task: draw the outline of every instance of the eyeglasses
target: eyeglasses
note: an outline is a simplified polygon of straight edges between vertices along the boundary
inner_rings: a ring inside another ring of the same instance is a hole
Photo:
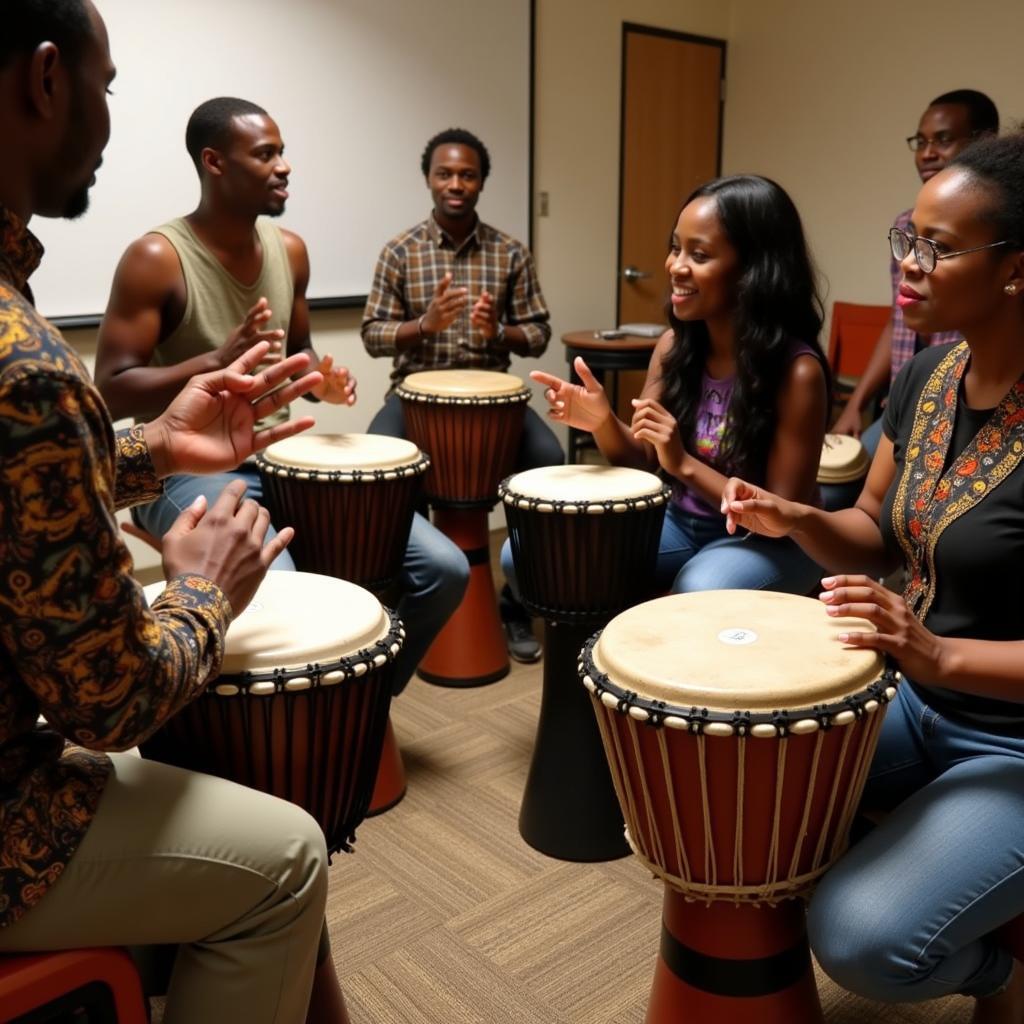
[[[937,261],[961,255],[984,250],[1007,244],[1010,240],[1003,240],[962,250],[942,253],[938,252],[938,243],[930,239],[913,235],[895,227],[889,230],[889,239],[892,255],[898,261],[902,261],[913,251],[920,270],[927,275],[935,270]]]
[[[942,150],[947,149],[957,142],[967,138],[972,138],[974,134],[967,136],[957,136],[950,132],[940,132],[931,138],[918,134],[907,137],[906,142],[911,151],[917,152],[930,146]]]

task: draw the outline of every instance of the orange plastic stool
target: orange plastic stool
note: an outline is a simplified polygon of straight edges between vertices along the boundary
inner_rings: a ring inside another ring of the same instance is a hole
[[[26,1024],[38,1020],[51,1020],[54,1012],[63,1010],[68,1013],[79,1008],[90,1009],[90,1020],[110,1024],[147,1024],[148,1015],[139,977],[134,962],[125,950],[113,948],[93,948],[34,954],[0,955],[0,1020]]]
[[[400,750],[389,718],[383,743],[379,767],[367,815],[372,816],[385,812],[400,802],[406,792],[407,785],[405,772]]]

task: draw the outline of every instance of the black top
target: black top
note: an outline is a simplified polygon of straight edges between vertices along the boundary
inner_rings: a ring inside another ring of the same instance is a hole
[[[935,548],[936,594],[923,625],[938,636],[1000,641],[1024,640],[1024,463],[1020,464],[1011,474],[967,512],[951,523],[942,533]],[[942,344],[923,351],[904,366],[894,381],[883,421],[884,434],[893,442],[896,474],[882,504],[880,526],[886,550],[903,559],[892,525],[892,505],[903,468],[904,447],[910,435],[920,393],[936,366],[954,346]],[[1024,734],[1024,702],[1009,702],[922,685],[922,698],[939,712],[981,725]],[[979,410],[966,407],[961,384],[952,439],[943,472],[964,449],[995,410]]]

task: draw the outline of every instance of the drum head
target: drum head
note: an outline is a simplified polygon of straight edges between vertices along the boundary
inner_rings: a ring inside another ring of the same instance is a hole
[[[542,511],[552,510],[553,506],[544,502],[558,502],[570,507],[611,502],[626,502],[647,499],[646,504],[651,504],[650,499],[664,500],[666,489],[662,481],[652,473],[626,467],[587,465],[561,465],[537,468],[516,474],[505,481],[502,490],[504,500],[508,503],[533,505],[538,501],[543,503],[535,506]]]
[[[346,581],[315,574],[272,570],[268,572],[249,606],[231,624],[227,633],[222,675],[271,670],[303,668],[309,664],[333,663],[383,639],[390,629],[388,615],[378,600],[368,591]],[[145,586],[146,599],[152,604],[164,589],[165,581]]]
[[[729,714],[738,711],[762,712],[803,709],[834,702],[861,691],[880,676],[884,659],[874,651],[846,647],[834,638],[845,631],[874,631],[874,626],[862,619],[828,617],[824,606],[816,599],[760,591],[724,590],[669,596],[642,604],[621,613],[605,628],[593,649],[593,663],[618,689],[633,691],[642,699],[663,701],[678,708],[704,708]]]
[[[522,379],[511,374],[478,370],[455,370],[426,371],[410,374],[400,383],[403,390],[417,394],[458,399],[500,397],[514,394],[525,390]]]
[[[366,471],[395,469],[413,464],[422,457],[420,451],[411,441],[388,436],[352,433],[319,435],[302,434],[270,445],[262,455],[271,464],[311,471]]]
[[[819,483],[841,483],[850,482],[864,476],[870,466],[870,458],[859,440],[846,435],[826,434],[824,440],[817,478]]]

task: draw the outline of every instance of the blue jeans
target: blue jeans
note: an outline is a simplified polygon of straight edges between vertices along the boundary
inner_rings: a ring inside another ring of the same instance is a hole
[[[688,515],[670,502],[663,525],[655,571],[656,589],[682,593],[721,589],[760,589],[803,594],[814,586],[820,575],[820,569],[792,540],[763,538],[752,535],[731,536],[726,533],[724,517],[707,518]],[[506,540],[501,553],[502,568],[514,593],[518,596],[510,543]]]
[[[468,583],[469,569],[465,556],[458,547],[420,515],[415,514],[399,581],[403,593],[395,609],[407,630],[405,644],[395,664],[394,690],[395,696],[404,689],[427,649],[461,601]],[[207,476],[173,476],[164,481],[164,495],[155,501],[132,509],[133,521],[155,536],[162,537],[184,509],[201,493],[212,503],[231,480],[240,478],[246,481],[248,497],[262,502],[262,485],[255,465],[244,464],[233,472]],[[276,570],[295,570],[294,562],[286,549],[270,567]],[[276,533],[271,526],[268,537]]]
[[[843,987],[871,999],[886,1002],[920,1001],[959,993],[978,997],[993,994],[1008,980],[1013,959],[990,933],[1024,911],[1024,737],[1005,736],[944,718],[926,704],[927,690],[905,682],[887,713],[863,802],[865,809],[894,810],[825,875],[811,903],[808,922],[812,946],[822,967]]]
[[[851,483],[841,484],[824,484],[819,486],[822,498],[822,507],[827,511],[836,511],[854,506],[863,488],[863,479]],[[860,436],[860,440],[868,456],[872,459],[878,446],[882,431],[882,419],[879,418],[866,428]]]

